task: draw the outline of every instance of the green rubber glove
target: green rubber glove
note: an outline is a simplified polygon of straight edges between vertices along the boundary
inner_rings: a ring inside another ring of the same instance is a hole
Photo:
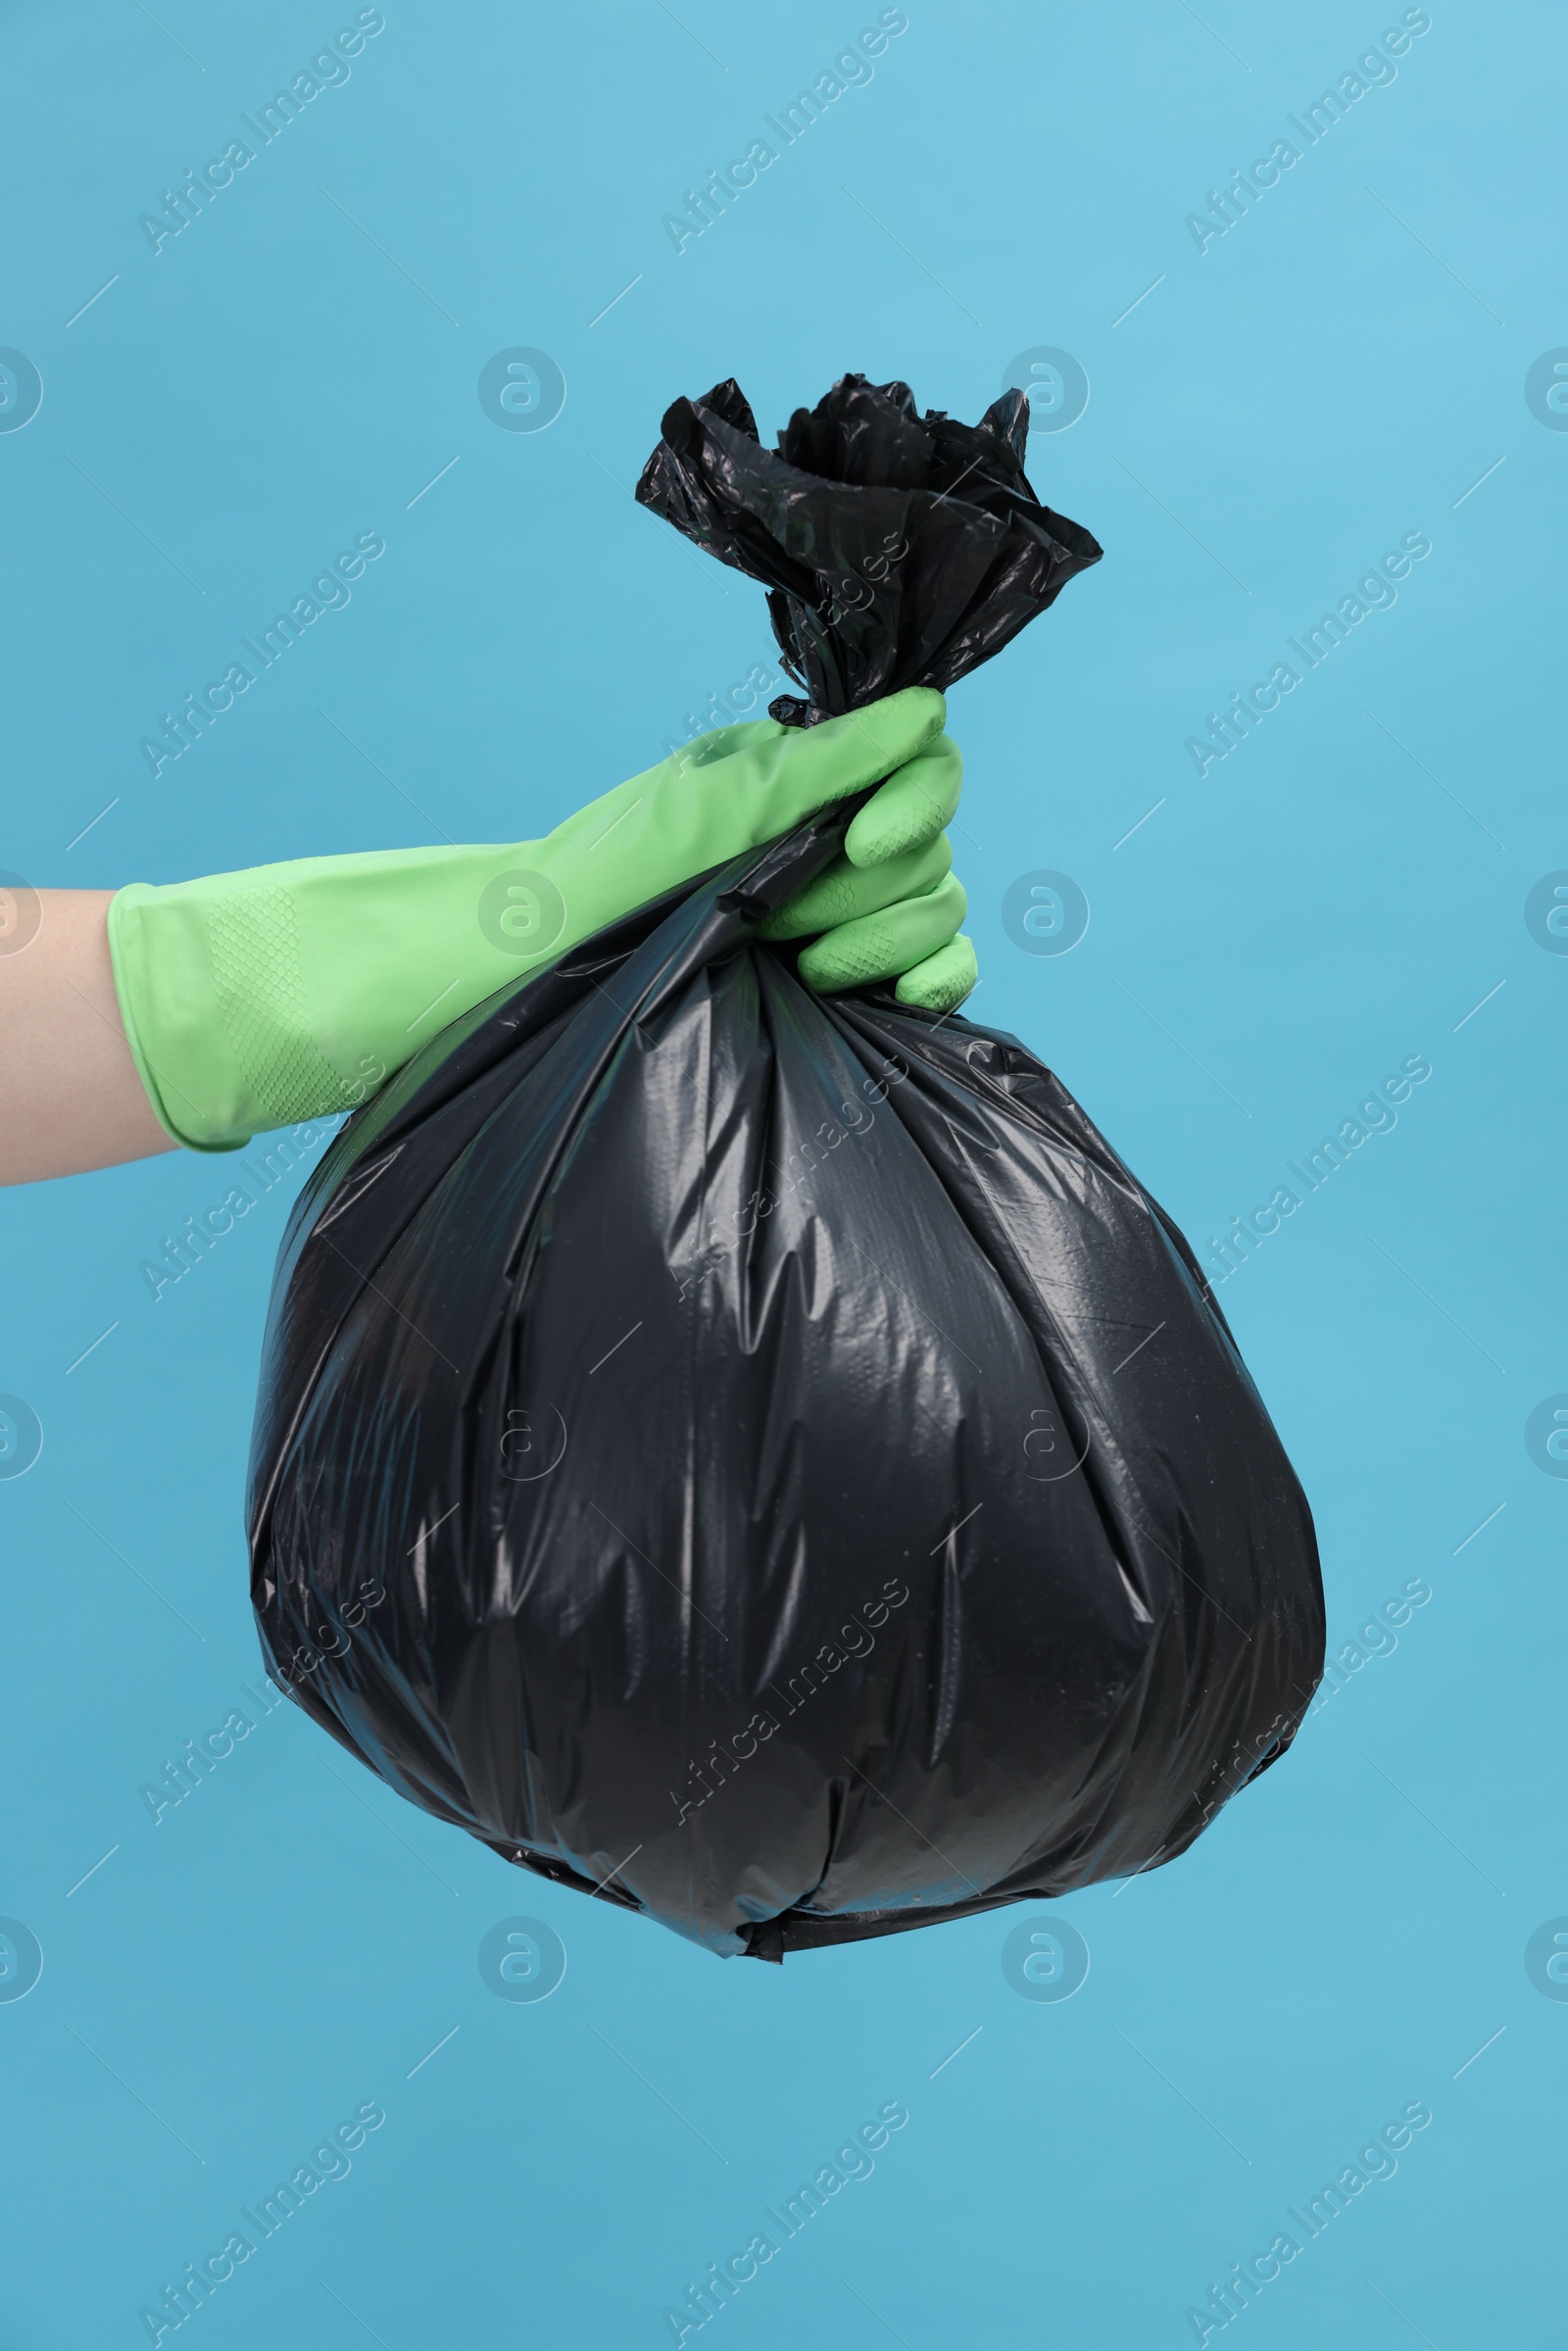
[[[898,923],[904,883],[896,878],[891,902],[875,878],[936,841],[952,803],[917,757],[939,736],[946,710],[941,695],[913,688],[806,731],[751,721],[710,734],[570,816],[545,839],[509,845],[407,850],[297,860],[168,886],[128,885],[110,902],[109,944],[125,1034],[156,1115],[172,1138],[198,1150],[238,1150],[257,1132],[361,1103],[449,1021],[640,906],[786,832],[818,810],[887,778],[852,826],[856,866],[880,902],[868,918],[884,927]],[[925,908],[878,977],[906,968],[905,951],[930,928]],[[855,938],[869,910],[859,906],[845,927],[853,959],[864,963],[868,947]],[[849,975],[830,962],[823,985],[849,985]]]
[[[957,1006],[976,985],[978,973],[972,943],[958,931],[966,910],[966,894],[952,870],[951,845],[942,830],[957,807],[962,777],[961,755],[944,734],[911,759],[852,820],[841,856],[762,925],[762,937],[781,941],[820,934],[800,955],[799,971],[810,986],[826,993],[896,977],[899,1002],[944,1012]]]

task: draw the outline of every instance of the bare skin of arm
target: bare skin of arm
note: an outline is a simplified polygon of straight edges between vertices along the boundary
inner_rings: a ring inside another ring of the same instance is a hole
[[[108,1166],[176,1149],[152,1111],[123,1034],[107,941],[109,892],[41,891],[41,926],[23,949],[0,955],[0,1183],[17,1184]]]

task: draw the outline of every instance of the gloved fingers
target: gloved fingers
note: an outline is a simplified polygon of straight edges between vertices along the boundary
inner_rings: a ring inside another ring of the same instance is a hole
[[[857,867],[843,855],[792,896],[761,925],[760,937],[776,941],[814,936],[935,889],[952,867],[952,846],[945,833],[924,846],[872,867]]]
[[[979,981],[978,965],[972,942],[961,932],[933,955],[899,977],[895,993],[899,1003],[940,1012],[953,1011],[972,991]]]
[[[958,805],[962,779],[962,759],[956,745],[943,733],[893,772],[853,819],[846,836],[845,853],[854,865],[871,867],[929,842],[949,824]]]
[[[725,730],[689,748],[678,775],[685,792],[697,781],[717,824],[743,824],[751,842],[760,845],[830,806],[897,773],[942,733],[946,703],[933,688],[910,688],[803,731],[764,721]],[[888,841],[883,857],[932,838],[944,821],[939,816],[919,832],[906,825],[904,838]],[[733,749],[723,739],[750,736]]]
[[[921,962],[953,939],[966,912],[966,895],[956,875],[949,873],[934,889],[837,927],[806,948],[799,958],[799,971],[808,985],[822,992],[845,989],[900,975]]]

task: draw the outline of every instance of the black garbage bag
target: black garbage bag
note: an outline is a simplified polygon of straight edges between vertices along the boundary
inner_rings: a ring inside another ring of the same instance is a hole
[[[662,418],[662,437],[639,482],[637,498],[719,559],[767,584],[769,613],[787,671],[808,687],[809,701],[774,703],[773,716],[808,724],[915,683],[945,689],[996,653],[1102,552],[1088,531],[1039,504],[1023,472],[1028,405],[1022,393],[1004,394],[973,428],[932,411],[922,421],[906,385],[874,386],[854,373],[840,380],[813,412],[797,411],[773,454],[760,448],[751,408],[732,379],[698,401],[677,400]]]
[[[843,840],[842,810],[634,915],[453,1025],[341,1131],[299,1200],[278,1258],[248,1499],[255,1609],[273,1679],[393,1788],[529,1870],[653,1917],[717,1952],[770,1957],[933,1922],[1139,1870],[1181,1853],[1228,1797],[1288,1746],[1322,1668],[1323,1605],[1308,1507],[1189,1247],[1050,1071],[1006,1034],[900,1007],[887,992],[819,998],[757,927]],[[817,715],[906,683],[947,684],[1003,643],[1099,550],[1028,490],[1019,394],[971,430],[915,415],[906,388],[849,379],[764,454],[735,386],[673,408],[639,495],[773,588],[774,624]]]

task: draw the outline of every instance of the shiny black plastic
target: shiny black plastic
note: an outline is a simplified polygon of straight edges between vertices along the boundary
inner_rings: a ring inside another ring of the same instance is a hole
[[[253,1599],[271,1672],[321,1725],[401,1793],[532,1871],[653,1917],[717,1952],[769,1957],[928,1923],[1142,1869],[1182,1852],[1230,1794],[1288,1746],[1322,1667],[1323,1601],[1308,1508],[1189,1248],[1054,1077],[1012,1037],[872,996],[819,998],[756,927],[839,846],[841,812],[627,919],[438,1037],[336,1140],[299,1200],[279,1256],[251,1465]],[[986,617],[925,628],[910,598],[911,627],[957,660]]]
[[[1023,472],[1029,407],[1022,391],[1005,392],[971,428],[935,410],[920,417],[907,385],[848,374],[810,411],[797,410],[773,453],[760,447],[752,410],[732,378],[697,401],[677,399],[662,418],[662,438],[644,469],[635,496],[711,555],[767,584],[770,616],[786,669],[808,689],[807,704],[785,697],[772,714],[804,724],[915,683],[945,689],[1000,650],[1103,551],[1087,530],[1039,503]]]

